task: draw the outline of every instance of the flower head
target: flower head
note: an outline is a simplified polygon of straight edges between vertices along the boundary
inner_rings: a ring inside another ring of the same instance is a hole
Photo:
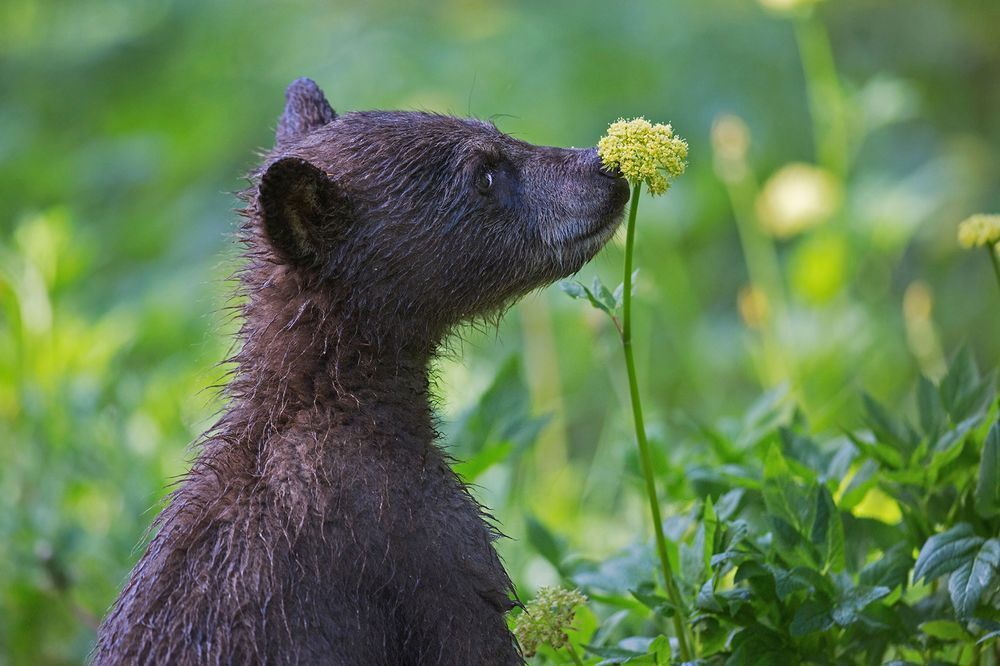
[[[958,239],[960,244],[966,248],[994,246],[1000,245],[1000,215],[994,214],[975,214],[961,222],[958,229]]]
[[[634,184],[646,181],[651,195],[663,194],[670,186],[670,179],[680,176],[685,171],[688,148],[687,141],[674,135],[670,124],[653,124],[640,117],[628,121],[620,119],[610,125],[606,134],[598,143],[598,152],[605,166],[619,169],[624,177]]]
[[[532,657],[542,645],[548,644],[554,649],[559,649],[566,645],[569,639],[566,632],[574,620],[575,608],[588,600],[580,591],[554,587],[544,587],[539,589],[535,599],[526,604],[525,609],[515,620],[514,632],[526,657]]]
[[[820,224],[830,218],[840,205],[841,189],[838,179],[828,171],[812,165],[800,163],[793,163],[780,168],[764,185],[756,201],[756,210],[760,223],[766,232],[779,238],[788,238]]]

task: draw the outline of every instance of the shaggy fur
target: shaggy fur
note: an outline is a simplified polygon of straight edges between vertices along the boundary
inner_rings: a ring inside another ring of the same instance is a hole
[[[481,121],[410,112],[362,112],[337,116],[314,83],[301,79],[290,86],[274,149],[244,195],[246,265],[240,277],[245,300],[227,411],[203,439],[197,460],[155,523],[156,533],[100,629],[92,660],[98,664],[514,664],[522,661],[504,618],[514,603],[512,585],[492,545],[498,535],[436,446],[426,370],[435,352],[456,324],[497,314],[520,295],[577,270],[602,247],[618,226],[629,189],[621,178],[603,171],[594,151],[536,147],[513,139]]]

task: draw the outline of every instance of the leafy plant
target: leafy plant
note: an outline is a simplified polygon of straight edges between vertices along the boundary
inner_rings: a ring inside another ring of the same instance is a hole
[[[917,389],[915,423],[894,415],[866,395],[867,429],[823,438],[812,434],[798,412],[778,409],[774,395],[761,400],[779,418],[749,440],[712,428],[713,443],[700,447],[706,454],[688,477],[691,501],[677,504],[665,524],[668,532],[681,535],[671,557],[681,595],[681,605],[657,593],[651,548],[642,542],[603,562],[576,561],[550,549],[547,558],[559,561],[560,574],[587,593],[604,618],[585,647],[592,664],[672,663],[669,638],[657,632],[655,618],[677,618],[693,631],[692,657],[681,661],[704,664],[979,663],[1000,637],[1000,507],[997,480],[1000,469],[1000,430],[993,374],[982,376],[969,353],[962,351],[938,385],[922,378]],[[742,450],[743,466],[727,464],[726,451]]]

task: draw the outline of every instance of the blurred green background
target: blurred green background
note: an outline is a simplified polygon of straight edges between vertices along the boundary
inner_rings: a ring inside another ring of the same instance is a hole
[[[611,120],[637,115],[672,124],[690,143],[690,168],[666,197],[644,200],[640,208],[636,329],[640,375],[666,499],[685,497],[684,463],[699,456],[692,423],[726,423],[766,389],[783,386],[819,430],[855,426],[860,387],[897,406],[919,372],[939,377],[944,359],[965,342],[987,367],[1000,357],[999,300],[986,258],[957,249],[954,227],[967,214],[1000,210],[1000,3],[971,0],[830,0],[810,8],[792,0],[740,0],[363,3],[216,1],[4,0],[0,13],[0,664],[52,664],[81,662],[94,641],[94,624],[113,600],[168,487],[182,475],[193,453],[187,448],[221,406],[215,391],[234,325],[223,314],[236,261],[234,191],[271,140],[287,83],[301,75],[315,78],[337,110],[404,107],[492,118],[502,130],[534,143],[593,146]],[[526,298],[494,333],[467,332],[437,368],[446,430],[464,472],[513,538],[500,546],[516,582],[528,592],[556,577],[523,536],[536,518],[585,557],[601,557],[648,531],[631,444],[623,368],[614,330],[604,318],[553,288]],[[615,243],[580,273],[617,285],[622,249]]]

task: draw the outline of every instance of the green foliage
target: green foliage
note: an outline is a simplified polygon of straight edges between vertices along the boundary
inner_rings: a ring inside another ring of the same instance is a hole
[[[742,446],[746,465],[715,476],[709,486],[702,478],[691,479],[684,501],[673,504],[680,513],[678,575],[686,609],[684,620],[695,630],[698,664],[813,663],[817,664],[909,662],[966,663],[977,640],[984,646],[995,642],[1000,624],[1000,516],[994,511],[984,518],[981,478],[992,479],[981,467],[995,465],[995,441],[1000,425],[992,376],[984,381],[969,353],[961,352],[939,385],[922,379],[917,391],[917,426],[892,414],[868,395],[862,396],[870,427],[843,437],[817,437],[793,414],[771,424],[771,431],[760,433],[748,447],[713,430],[713,438],[727,441],[701,447],[703,465],[721,469],[727,452]],[[659,593],[651,543],[642,541],[602,562],[574,561],[548,532],[544,540],[532,539],[533,546],[549,548],[548,558],[558,557],[560,576],[588,593],[613,629],[599,633],[605,640],[585,647],[593,663],[666,663],[661,619],[680,611]]]
[[[0,505],[0,664],[80,664],[93,643],[95,623],[116,596],[165,493],[192,457],[188,445],[210,424],[229,342],[226,277],[236,266],[231,240],[239,177],[271,142],[285,84],[302,75],[318,80],[337,109],[416,108],[488,117],[520,139],[552,145],[592,145],[619,114],[670,119],[691,144],[690,165],[667,198],[644,200],[636,251],[635,353],[673,566],[682,578],[686,621],[697,619],[698,654],[787,664],[789,641],[804,651],[843,636],[848,646],[873,622],[888,626],[871,641],[910,640],[896,651],[913,664],[948,660],[963,640],[985,655],[1000,628],[980,620],[996,599],[985,582],[998,515],[998,435],[973,417],[989,401],[988,377],[974,372],[971,359],[1000,359],[996,296],[987,260],[955,247],[955,221],[966,214],[1000,208],[994,156],[1000,139],[987,81],[1000,62],[1000,3],[817,2],[808,29],[746,0],[699,1],[354,3],[237,1],[189,2],[3,0],[0,9]],[[438,365],[445,437],[462,473],[511,537],[497,544],[523,597],[563,579],[587,589],[591,609],[578,611],[571,644],[590,661],[665,660],[672,606],[663,595],[648,534],[613,322],[551,290],[524,300],[495,330],[465,332],[461,356]],[[835,193],[807,228],[771,238],[775,223],[758,215],[787,167],[805,161]],[[911,586],[912,567],[928,540],[962,524],[982,543],[949,574]],[[918,381],[918,409],[907,426],[900,404],[920,374],[941,380],[944,353],[965,343],[970,351],[945,382]],[[584,285],[619,283],[622,249],[612,242],[585,271]],[[593,299],[614,313],[622,300],[612,287],[589,287]],[[762,614],[753,631],[747,618],[768,602],[786,609]],[[833,72],[823,70],[822,29],[826,26]],[[855,387],[881,398],[873,414]],[[879,587],[892,591],[856,610]],[[783,512],[773,521],[767,501]]]

